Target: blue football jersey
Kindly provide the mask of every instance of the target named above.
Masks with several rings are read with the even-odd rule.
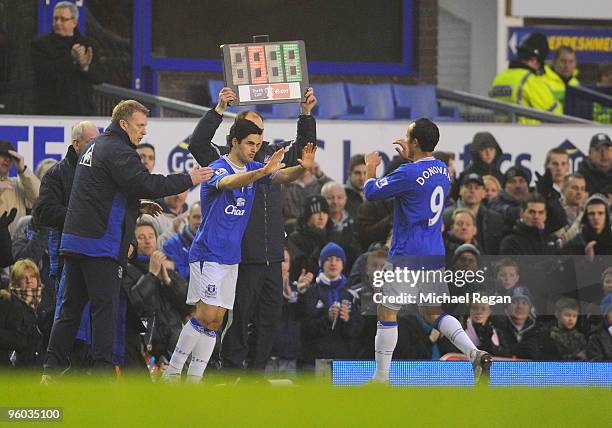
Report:
[[[223,156],[209,165],[213,170],[213,176],[207,181],[202,183],[200,193],[202,217],[202,222],[196,234],[189,252],[189,262],[202,261],[216,262],[223,264],[238,264],[241,260],[241,243],[251,212],[257,184],[256,182],[242,188],[232,189],[217,189],[218,183],[223,177],[239,172],[247,172],[262,168],[264,164],[254,161],[249,163],[242,169],[232,165],[227,156]],[[257,181],[268,181],[272,178],[268,175]]]
[[[444,263],[445,248],[441,230],[442,224],[442,215],[451,183],[451,179],[447,167],[443,162],[432,157],[427,157],[412,163],[403,164],[390,174],[378,179],[370,179],[365,183],[364,192],[367,200],[380,200],[395,197],[395,204],[391,246],[389,256],[391,262],[408,256],[415,260],[414,256],[424,256],[430,260],[429,267],[433,268],[442,267]]]

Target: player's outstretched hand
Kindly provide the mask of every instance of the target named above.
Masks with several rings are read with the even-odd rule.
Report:
[[[190,171],[189,172],[193,185],[195,186],[211,178],[213,174],[213,170],[209,167],[201,167],[197,166]]]
[[[142,214],[147,214],[155,217],[162,213],[164,209],[160,205],[155,202],[150,200],[142,199],[140,201],[139,212]]]
[[[381,164],[382,160],[379,153],[376,151],[369,153],[365,156],[365,161],[366,165],[371,165],[375,167],[377,167]]]
[[[393,144],[399,146],[400,147],[395,147],[395,149],[400,156],[405,159],[410,159],[410,157],[408,147],[408,143],[406,139],[399,139],[393,142]]]
[[[316,106],[317,102],[317,98],[314,96],[314,92],[313,88],[309,87],[306,92],[305,95],[305,101],[301,103],[300,104],[301,115],[310,115],[312,111],[312,109]]]
[[[315,164],[315,154],[318,147],[313,143],[308,143],[303,149],[302,155],[302,159],[298,159],[297,162],[305,169],[311,171]]]
[[[224,87],[219,93],[217,106],[215,108],[216,112],[222,115],[227,109],[230,103],[236,100],[237,98],[236,94],[232,89],[228,87]]]
[[[275,173],[286,165],[280,161],[284,158],[284,150],[285,149],[281,148],[274,153],[270,159],[263,168],[266,175]]]

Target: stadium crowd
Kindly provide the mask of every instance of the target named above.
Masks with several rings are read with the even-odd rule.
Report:
[[[443,215],[447,270],[485,271],[485,282],[449,285],[451,296],[477,291],[493,296],[509,296],[510,304],[446,304],[446,310],[459,318],[476,346],[496,356],[522,359],[612,361],[612,230],[610,212],[612,197],[612,140],[603,132],[592,137],[588,154],[576,172],[570,173],[570,157],[562,147],[549,150],[543,170],[536,173],[535,188],[530,188],[530,172],[516,165],[501,173],[499,166],[502,149],[490,132],[478,132],[472,140],[470,165],[455,178]],[[375,275],[385,264],[393,219],[393,202],[364,199],[365,167],[364,154],[351,157],[346,183],[334,182],[319,169],[282,188],[282,209],[286,234],[282,274],[282,300],[277,303],[281,321],[266,334],[275,338],[262,367],[269,373],[282,372],[292,375],[299,370],[313,368],[317,359],[373,359],[376,328]],[[33,172],[9,141],[0,141],[0,264],[3,269],[0,290],[0,367],[41,368],[53,320],[58,314],[61,292],[62,259],[56,250],[67,203],[53,196],[68,195],[79,153],[99,132],[89,121],[74,125],[71,144],[63,161],[43,160]],[[143,213],[136,224],[133,253],[123,277],[113,361],[125,373],[164,370],[184,324],[194,309],[185,303],[189,279],[188,250],[203,219],[199,202],[186,205],[186,192],[157,200],[163,211],[157,218]],[[417,312],[408,308],[399,313],[400,334],[394,359],[436,359],[456,351],[447,339],[421,319]],[[89,368],[91,331],[89,307],[85,308],[70,364],[72,368]],[[241,369],[254,367],[257,343],[264,327],[256,308],[247,321],[247,348]],[[147,170],[153,171],[156,148],[147,143],[136,148]],[[435,155],[453,169],[453,155],[437,151]],[[405,161],[397,156],[386,165],[386,174]],[[224,367],[221,346],[218,367]],[[10,168],[16,169],[16,176],[9,177]]]
[[[549,149],[542,169],[534,174],[518,165],[500,171],[503,149],[489,131],[474,134],[465,170],[456,175],[453,153],[433,152],[447,166],[453,181],[442,216],[447,270],[457,273],[448,285],[453,301],[444,302],[444,311],[459,319],[473,344],[496,357],[532,360],[612,361],[612,139],[603,132],[591,137],[589,150],[576,171],[570,172],[570,153],[561,147]],[[377,275],[385,268],[394,218],[394,200],[367,201],[365,197],[366,165],[364,153],[350,157],[346,182],[335,182],[317,165],[289,184],[259,185],[242,244],[234,308],[224,320],[213,357],[218,368],[294,375],[300,370],[313,369],[318,359],[373,359],[377,320]],[[54,320],[60,317],[65,285],[65,259],[58,253],[77,165],[92,159],[84,149],[100,132],[92,122],[75,123],[65,157],[60,161],[45,159],[33,169],[9,141],[0,141],[0,368],[43,369]],[[121,373],[158,374],[167,369],[183,328],[195,311],[187,302],[190,276],[189,250],[204,219],[200,203],[186,204],[188,190],[144,204],[160,208],[157,217],[142,212],[136,223],[125,270],[118,270],[121,281],[112,362]],[[100,81],[98,54],[78,30],[78,9],[68,1],[54,6],[53,31],[36,39],[32,47],[40,114],[91,115],[92,84]],[[560,114],[567,86],[578,86],[575,51],[566,45],[559,48],[551,65],[544,64],[549,51],[546,36],[536,33],[521,43],[515,60],[493,80],[490,96],[494,98]],[[393,359],[436,359],[460,353],[441,333],[426,322],[412,306],[399,311],[399,336]],[[207,167],[230,149],[211,143],[231,99],[223,88],[218,105],[200,120],[190,139],[189,149],[198,164]],[[317,102],[310,88],[301,107],[295,141],[263,145],[254,160],[262,162],[282,147],[286,166],[296,166],[305,144],[316,140],[316,124],[311,112]],[[86,304],[69,361],[71,370],[92,368],[93,322],[100,314]],[[155,171],[156,147],[142,142],[135,149],[148,173]],[[263,118],[255,111],[242,111],[235,120],[247,119],[263,134]],[[594,119],[609,123],[609,111],[595,103]],[[385,167],[385,176],[407,161],[397,155]],[[600,85],[610,85],[610,64],[601,65]],[[460,301],[469,293],[490,296],[489,302]]]

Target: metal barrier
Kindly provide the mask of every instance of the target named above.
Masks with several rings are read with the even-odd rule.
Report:
[[[577,87],[568,87],[566,91],[564,110],[566,114],[602,123],[608,124],[612,123],[612,86],[591,88],[583,86]]]
[[[547,123],[595,124],[595,122],[582,118],[565,115],[559,115],[515,104],[495,100],[485,97],[461,91],[451,90],[437,87],[436,92],[437,98],[445,105],[459,106],[463,119],[470,122],[495,122],[499,115],[505,115],[509,122],[516,122],[519,116],[537,120]],[[161,96],[146,93],[109,84],[95,85],[96,96],[97,114],[103,116],[109,116],[114,105],[122,99],[136,99],[152,110],[152,115],[160,117],[199,117],[205,114],[210,108]],[[225,112],[226,117],[236,117],[234,113]],[[603,97],[612,98],[604,95]]]
[[[541,121],[547,123],[565,123],[596,124],[587,119],[564,115],[559,115],[544,111],[511,103],[504,102],[481,96],[461,91],[442,88],[438,87],[436,91],[437,98],[447,105],[459,106],[461,114],[465,121],[494,122],[501,115],[507,116],[508,122],[517,122],[519,117],[524,117]]]
[[[97,114],[103,116],[110,116],[113,107],[122,99],[133,99],[142,103],[150,109],[153,116],[162,117],[200,117],[207,113],[211,108],[156,95],[151,94],[114,85],[105,83],[94,86],[96,97]],[[232,118],[236,116],[234,113],[225,112],[224,115]]]

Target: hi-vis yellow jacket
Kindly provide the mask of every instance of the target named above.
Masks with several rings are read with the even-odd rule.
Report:
[[[544,69],[545,69],[544,73],[541,77],[550,88],[555,98],[559,103],[563,112],[563,108],[566,90],[566,84],[561,76],[555,72],[551,66],[547,64]],[[567,85],[572,86],[579,86],[580,84],[576,77],[578,73],[576,69],[572,77],[567,83]]]
[[[521,65],[511,64],[510,68],[498,74],[494,79],[489,94],[494,99],[507,102],[519,104],[525,106],[547,111],[558,114],[562,114],[562,110],[559,103],[556,100],[551,90],[543,79],[535,74],[532,70],[525,66]],[[535,124],[540,122],[536,120],[520,117],[519,122],[525,124]]]

